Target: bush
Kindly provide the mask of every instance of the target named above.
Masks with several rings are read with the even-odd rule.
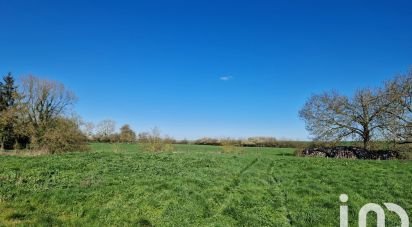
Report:
[[[224,139],[222,139],[219,141],[221,146],[222,146],[223,153],[238,153],[242,152],[242,148],[241,147],[242,145],[240,140],[235,140],[228,138]]]
[[[412,160],[412,144],[408,143],[403,143],[405,144],[395,144],[397,145],[393,147],[394,149],[395,150],[399,152],[402,159]]]
[[[160,132],[157,128],[153,128],[151,132],[147,132],[141,133],[140,132],[138,142],[143,145],[142,146],[145,151],[154,152],[169,151],[173,151],[174,149],[173,143],[176,141],[173,138],[169,137],[162,138],[160,134]]]
[[[121,147],[119,143],[112,143],[112,148],[113,152],[118,153],[121,151]]]
[[[295,148],[294,150],[294,154],[293,152],[294,156],[300,157],[304,157],[303,150],[299,149],[300,148]]]
[[[87,149],[87,137],[82,133],[77,124],[74,120],[69,119],[65,118],[59,118],[54,120],[52,124],[47,128],[44,134],[41,138],[32,138],[31,149],[42,150],[46,151],[49,153],[56,153],[74,151],[83,151]]]

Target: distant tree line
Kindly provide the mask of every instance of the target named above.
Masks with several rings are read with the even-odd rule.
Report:
[[[167,136],[162,136],[159,129],[155,127],[151,130],[146,132],[142,132],[138,134],[132,129],[129,124],[121,125],[119,132],[116,129],[116,122],[113,120],[107,119],[102,121],[101,121],[95,125],[94,123],[90,122],[83,124],[82,129],[83,133],[88,136],[87,137],[90,142],[116,143],[145,143],[157,140],[170,144],[185,143],[189,142],[184,140],[178,141],[171,137]]]
[[[117,143],[137,143],[141,144],[144,150],[152,152],[169,151],[173,150],[173,144],[183,143],[187,144],[188,142],[184,140],[178,141],[168,136],[162,136],[159,129],[155,128],[150,131],[142,132],[137,135],[131,128],[128,124],[123,125],[120,129],[120,133],[116,131],[116,125],[115,121],[111,120],[104,120],[100,122],[95,127],[93,123],[88,123],[84,124],[83,130],[85,134],[90,142]]]
[[[284,140],[279,140],[273,137],[251,137],[244,139],[224,138],[211,138],[205,137],[194,141],[193,143],[197,145],[207,145],[222,146],[229,145],[243,147],[263,147],[286,148],[302,148],[307,146],[311,144],[311,142],[302,141]]]
[[[372,142],[386,141],[395,144],[409,143],[412,142],[412,69],[408,73],[398,76],[391,80],[385,82],[381,87],[375,88],[366,88],[357,90],[352,96],[343,95],[335,91],[314,95],[308,100],[300,112],[300,117],[305,121],[307,130],[313,135],[315,141],[335,141],[350,140],[362,142],[364,149],[370,149]]]
[[[116,122],[112,120],[107,119],[100,122],[96,125],[91,122],[84,123],[82,127],[83,132],[87,137],[89,142],[99,142],[120,143],[118,142],[125,143],[132,143],[136,142],[137,138],[135,131],[131,129],[130,125],[126,124],[121,127],[119,134],[116,130]]]

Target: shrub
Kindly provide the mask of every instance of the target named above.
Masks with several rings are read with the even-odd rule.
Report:
[[[222,139],[219,141],[221,146],[222,146],[223,153],[238,153],[242,151],[241,145],[242,147],[241,141],[237,140],[235,140],[228,138],[224,138],[226,139]]]
[[[303,157],[304,156],[303,151],[303,150],[299,148],[295,148],[294,150],[294,154],[293,152],[294,156],[300,157]]]
[[[44,150],[50,153],[56,153],[72,151],[83,151],[87,149],[86,142],[87,138],[80,130],[77,124],[74,120],[65,118],[58,118],[47,128],[44,134],[41,138],[32,138],[32,144],[31,148],[38,150]]]
[[[113,152],[118,153],[121,151],[121,148],[119,143],[112,143],[112,148]]]
[[[405,143],[403,144],[395,144],[397,145],[392,147],[392,148],[400,153],[401,158],[404,159],[412,160],[412,144],[410,143]]]
[[[142,146],[145,151],[153,152],[170,151],[174,150],[173,142],[175,142],[174,138],[168,137],[162,138],[160,133],[160,129],[155,128],[148,132],[141,133],[140,132],[138,142],[143,145]]]

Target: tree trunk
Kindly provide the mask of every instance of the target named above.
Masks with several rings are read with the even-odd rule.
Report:
[[[369,140],[368,139],[364,139],[363,142],[363,149],[368,150],[369,148]]]
[[[368,128],[369,127],[364,127],[364,130],[362,138],[363,138],[363,149],[368,150],[369,150],[370,146],[369,148],[370,142],[370,132]]]
[[[0,151],[3,152],[4,150],[4,140],[2,137],[0,140]]]

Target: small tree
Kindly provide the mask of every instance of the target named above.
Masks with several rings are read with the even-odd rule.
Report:
[[[170,142],[175,140],[169,137],[163,138],[161,137],[160,130],[157,128],[153,128],[150,132],[139,133],[139,143],[141,143],[144,150],[152,152],[171,151],[174,149],[173,144]]]
[[[111,120],[102,120],[97,126],[97,137],[100,142],[110,142],[112,137],[115,132],[116,128],[116,124],[115,121]]]
[[[95,126],[93,122],[85,122],[82,126],[82,130],[83,132],[86,136],[88,140],[93,140],[94,134]]]
[[[128,124],[124,125],[120,128],[120,142],[127,143],[131,143],[136,141],[136,133],[132,130]]]

